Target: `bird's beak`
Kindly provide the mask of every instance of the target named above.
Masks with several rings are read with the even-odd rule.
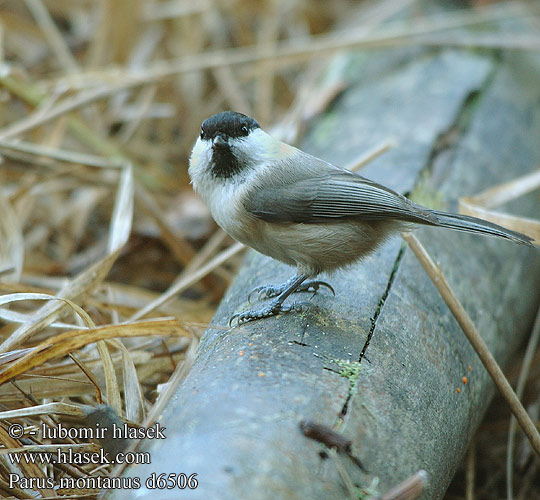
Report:
[[[213,145],[216,147],[228,147],[228,140],[225,135],[219,134],[214,138]]]

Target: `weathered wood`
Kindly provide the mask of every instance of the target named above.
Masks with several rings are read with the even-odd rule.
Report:
[[[324,460],[318,455],[322,446],[300,433],[299,422],[305,419],[336,427],[353,443],[353,451],[369,471],[365,474],[344,456],[341,461],[354,483],[364,487],[379,477],[379,490],[383,492],[419,469],[425,469],[432,478],[426,498],[441,498],[493,393],[492,383],[447,308],[409,250],[396,237],[364,262],[328,278],[336,290],[336,298],[323,290],[312,298],[313,308],[303,313],[261,320],[234,329],[210,329],[204,334],[195,366],[160,420],[168,438],[145,447],[152,453],[152,465],[132,467],[126,474],[144,479],[154,472],[197,474],[198,488],[192,491],[139,489],[136,498],[247,499],[320,500],[348,498],[348,493],[332,459]],[[390,135],[399,145],[365,169],[363,174],[405,193],[415,186],[422,171],[428,172],[445,198],[455,199],[528,172],[540,161],[540,117],[538,77],[539,59],[515,54],[501,61],[464,51],[412,52],[392,52],[389,65],[380,65],[375,57],[352,57],[347,69],[352,85],[334,107],[314,125],[301,147],[341,166]],[[504,363],[528,330],[538,299],[540,264],[539,253],[504,242],[427,227],[417,233],[445,274],[498,360]],[[247,292],[257,285],[287,280],[293,270],[252,251],[212,322],[224,326],[233,312],[247,308]],[[457,124],[466,127],[450,149],[438,151],[437,138]],[[531,197],[512,204],[513,212],[539,216],[538,202]],[[359,371],[357,360],[371,328],[374,337]],[[132,498],[133,492],[119,490],[113,498]]]

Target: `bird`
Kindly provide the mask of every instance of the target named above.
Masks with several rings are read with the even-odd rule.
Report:
[[[334,291],[329,283],[315,278],[322,272],[331,272],[351,265],[377,249],[387,238],[401,231],[409,231],[417,225],[433,226],[503,238],[522,245],[534,246],[531,237],[475,217],[430,209],[415,203],[391,189],[349,170],[332,164],[276,139],[264,131],[255,119],[234,111],[223,111],[204,120],[191,153],[188,170],[193,188],[202,197],[217,224],[233,238],[263,254],[296,268],[296,274],[283,284],[258,286],[249,295],[256,293],[260,299],[273,298],[265,307],[235,313],[229,321],[241,324],[287,312],[303,310],[303,303],[283,304],[293,292],[316,291],[322,286]]]

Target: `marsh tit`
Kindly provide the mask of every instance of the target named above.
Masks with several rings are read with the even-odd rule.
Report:
[[[302,306],[282,304],[290,294],[297,291],[317,290],[321,286],[332,287],[323,281],[307,281],[322,272],[333,271],[353,263],[376,249],[390,236],[415,224],[445,227],[457,230],[494,236],[531,246],[532,238],[478,218],[429,209],[416,204],[390,189],[350,171],[333,165],[277,140],[263,131],[255,119],[236,112],[226,111],[214,115],[204,121],[190,158],[189,174],[194,188],[204,200],[217,224],[235,239],[266,255],[297,268],[296,274],[284,284],[258,287],[254,291],[262,298],[275,298],[267,306],[257,310],[250,310],[234,315],[239,324],[293,310],[300,310]]]

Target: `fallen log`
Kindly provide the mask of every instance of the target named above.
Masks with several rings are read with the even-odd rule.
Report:
[[[144,444],[151,454],[152,464],[131,467],[125,474],[142,478],[136,498],[247,499],[344,499],[372,487],[383,493],[422,468],[431,477],[425,498],[441,499],[493,394],[493,385],[457,323],[410,250],[396,237],[363,262],[328,278],[335,290],[335,298],[323,289],[309,299],[313,306],[305,311],[257,321],[235,328],[210,328],[204,333],[194,367],[159,420],[168,439]],[[398,145],[363,169],[362,174],[404,193],[436,190],[444,200],[455,200],[531,171],[540,161],[537,139],[540,134],[540,88],[529,74],[539,63],[533,56],[512,54],[499,60],[465,51],[444,50],[425,52],[396,50],[363,57],[351,57],[346,71],[350,85],[338,102],[310,128],[301,148],[342,166],[391,135]],[[416,233],[445,275],[497,359],[503,366],[527,333],[539,302],[540,259],[538,253],[506,242],[427,227]],[[248,292],[257,285],[286,281],[293,269],[251,251],[211,324],[225,326],[234,312],[247,308]],[[338,430],[367,471],[363,471],[347,454],[328,453],[324,443],[305,436],[299,422],[310,421]],[[197,488],[149,490],[144,481],[153,473],[197,475]],[[538,216],[538,199],[527,197],[510,205],[512,213]],[[112,498],[132,498],[133,492],[117,490]],[[359,358],[369,334],[373,336],[364,360]]]

